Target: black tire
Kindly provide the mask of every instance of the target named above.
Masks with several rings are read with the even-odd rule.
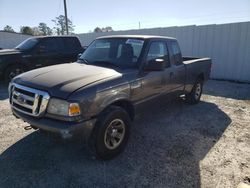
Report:
[[[4,81],[7,83],[9,83],[11,80],[12,79],[16,76],[24,72],[25,72],[26,69],[24,69],[26,68],[20,65],[12,65],[8,67],[5,71],[4,77]]]
[[[126,145],[128,140],[130,127],[131,125],[131,120],[128,114],[123,108],[116,106],[109,106],[104,112],[100,114],[94,128],[92,135],[89,140],[89,148],[91,151],[91,153],[95,155],[95,157],[105,160],[108,160],[113,158],[120,154],[122,152]],[[118,124],[117,125],[116,130],[117,128],[116,133],[117,135],[112,136],[112,133],[113,135],[115,129],[113,123],[118,123],[122,124],[123,121],[124,127],[123,132],[122,134],[122,129],[117,127],[123,127],[123,124],[122,126]],[[110,140],[114,139],[116,143],[120,143],[119,144],[112,148],[112,142]],[[118,134],[119,134],[121,138],[120,142],[119,141]],[[110,130],[112,130],[111,132],[110,134]]]
[[[200,79],[198,79],[193,87],[191,92],[190,93],[185,95],[186,102],[190,104],[196,104],[200,102],[201,94],[202,96],[203,86],[203,81]]]

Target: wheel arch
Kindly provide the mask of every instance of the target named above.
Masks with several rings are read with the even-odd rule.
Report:
[[[127,99],[119,99],[117,100],[112,102],[107,105],[100,113],[101,113],[107,109],[111,106],[117,106],[123,108],[128,114],[131,120],[133,121],[135,116],[135,108],[131,101],[130,101]]]
[[[200,73],[197,77],[197,80],[195,81],[200,80],[204,81],[205,79],[204,73]]]
[[[5,74],[8,69],[13,66],[20,66],[24,68],[24,70],[28,70],[28,68],[24,63],[12,62],[11,63],[7,63],[9,64],[3,68],[3,79],[5,79]]]

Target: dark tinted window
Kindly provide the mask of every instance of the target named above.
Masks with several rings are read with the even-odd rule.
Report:
[[[39,51],[42,52],[57,52],[58,50],[58,48],[57,41],[51,38],[51,39],[49,38],[44,40],[43,40],[39,43],[38,48]]]
[[[170,65],[169,61],[169,57],[167,47],[165,42],[152,42],[150,46],[150,48],[147,55],[147,62],[150,61],[155,61],[157,59],[163,59],[166,65],[166,67],[169,67]]]
[[[70,52],[79,52],[79,47],[80,49],[79,43],[77,38],[65,38],[67,37],[60,39],[63,40],[64,44],[64,50]]]
[[[174,63],[176,65],[181,65],[182,63],[182,57],[180,49],[178,43],[175,41],[171,42],[170,45],[172,50]]]
[[[23,50],[28,50],[32,48],[37,44],[39,40],[36,38],[31,38],[27,39],[21,43],[17,46],[14,48],[18,49]]]

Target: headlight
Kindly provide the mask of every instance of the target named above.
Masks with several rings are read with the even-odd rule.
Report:
[[[53,99],[50,99],[47,111],[48,113],[63,116],[75,116],[80,115],[80,108],[78,103],[70,103],[64,100],[52,98]]]

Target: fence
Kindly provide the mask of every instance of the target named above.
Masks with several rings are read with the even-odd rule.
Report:
[[[26,39],[32,36],[29,35],[25,35],[17,33],[3,32],[0,31],[0,48],[13,48]]]

